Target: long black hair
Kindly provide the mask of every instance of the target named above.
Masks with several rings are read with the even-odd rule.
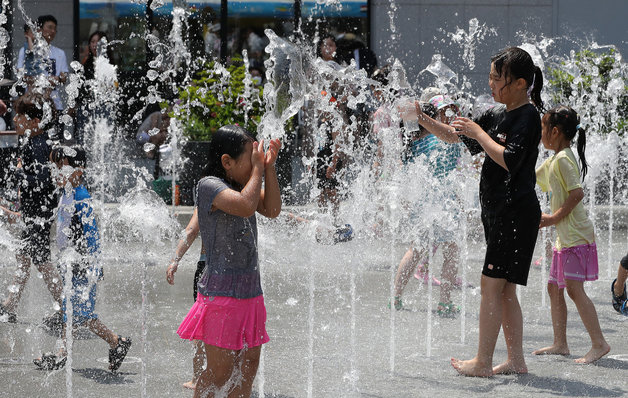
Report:
[[[588,167],[585,156],[586,144],[586,136],[585,131],[580,124],[580,119],[576,111],[570,107],[562,105],[560,105],[551,109],[546,113],[547,123],[550,129],[557,127],[560,132],[571,142],[578,132],[577,143],[577,151],[579,156],[581,169],[582,179],[583,180],[587,173]]]
[[[245,129],[237,125],[227,125],[218,129],[213,135],[210,143],[208,155],[208,164],[203,174],[206,176],[214,176],[223,179],[227,178],[221,159],[222,155],[226,154],[235,159],[239,157],[244,151],[247,143],[256,141],[254,136]]]
[[[529,96],[539,112],[544,111],[543,102],[540,94],[543,87],[543,76],[539,67],[535,65],[529,53],[522,49],[517,47],[510,47],[501,51],[492,57],[491,61],[494,65],[495,69],[498,74],[506,79],[506,86],[515,80],[521,78],[525,80],[530,91]]]

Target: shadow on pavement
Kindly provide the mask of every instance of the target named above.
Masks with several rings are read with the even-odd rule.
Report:
[[[545,377],[532,374],[517,375],[513,381],[516,383],[539,390],[539,392],[546,392],[564,396],[577,397],[621,397],[626,396],[627,391],[619,388],[609,389],[596,385],[585,383],[572,379],[565,379],[557,377]]]
[[[134,383],[134,381],[124,376],[132,376],[137,374],[135,373],[119,373],[114,374],[109,371],[104,369],[94,368],[85,368],[83,369],[74,369],[74,372],[84,377],[84,378],[92,380],[100,384],[117,385]]]

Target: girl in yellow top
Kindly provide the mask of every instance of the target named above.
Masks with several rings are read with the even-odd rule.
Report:
[[[598,276],[598,264],[594,228],[581,201],[585,195],[580,184],[580,173],[576,159],[570,147],[573,139],[578,132],[577,149],[580,160],[583,180],[587,170],[585,151],[586,144],[585,131],[580,127],[578,114],[568,106],[559,106],[547,112],[542,119],[542,143],[547,149],[555,152],[554,156],[546,160],[536,171],[537,183],[543,191],[550,192],[550,205],[552,214],[542,214],[540,228],[555,224],[558,237],[554,247],[548,287],[551,304],[551,312],[554,335],[554,345],[534,351],[533,354],[547,354],[570,355],[566,336],[567,308],[564,296],[565,287],[569,296],[574,302],[592,341],[592,349],[582,357],[574,361],[578,363],[592,363],[611,351],[602,333],[595,308],[584,289],[583,282],[596,280]]]

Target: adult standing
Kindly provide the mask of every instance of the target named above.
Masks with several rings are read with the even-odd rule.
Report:
[[[95,31],[89,36],[88,45],[88,54],[83,63],[84,80],[79,92],[77,100],[77,105],[75,138],[78,144],[83,144],[85,130],[91,118],[98,115],[103,115],[108,112],[105,106],[98,106],[94,93],[95,79],[95,66],[97,57],[101,55],[101,52],[107,48],[107,37],[104,31]],[[111,60],[109,53],[105,51],[108,59]]]
[[[66,83],[69,71],[66,56],[63,50],[51,44],[55,38],[57,33],[57,21],[55,17],[51,15],[42,15],[37,18],[37,29],[47,44],[43,54],[37,54],[42,57],[42,61],[45,65],[44,72],[47,77],[48,88],[51,89],[50,96],[54,103],[58,115],[54,119],[55,128],[58,135],[62,133],[63,127],[59,122],[58,117],[64,109],[59,88]],[[25,66],[25,50],[22,46],[18,54],[17,66],[18,70],[23,70]],[[36,77],[30,76],[25,77],[26,82],[29,87],[36,83]]]

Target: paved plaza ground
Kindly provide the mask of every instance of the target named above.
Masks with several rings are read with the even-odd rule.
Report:
[[[367,238],[357,230],[354,241],[336,245],[321,245],[305,229],[291,228],[280,222],[260,222],[260,259],[268,318],[267,326],[271,341],[264,346],[262,363],[256,382],[254,396],[279,397],[556,397],[628,397],[628,318],[615,313],[610,304],[610,284],[621,256],[626,254],[628,244],[625,230],[614,230],[609,264],[608,231],[598,230],[600,280],[587,284],[587,290],[596,306],[603,331],[612,349],[609,355],[593,365],[576,365],[572,359],[589,351],[589,339],[573,304],[569,302],[568,335],[572,356],[536,357],[529,353],[553,341],[548,298],[544,294],[544,267],[532,267],[528,285],[520,290],[525,325],[524,344],[530,374],[479,379],[458,376],[449,363],[449,357],[472,358],[477,348],[479,288],[468,288],[454,292],[454,302],[463,305],[463,314],[453,319],[442,319],[435,314],[439,287],[425,287],[412,278],[404,296],[406,309],[393,313],[387,308],[392,272],[407,247],[405,243]],[[142,243],[134,240],[105,246],[105,278],[99,285],[97,311],[102,321],[119,334],[133,338],[132,350],[116,376],[107,371],[107,344],[83,330],[75,339],[71,377],[73,397],[192,397],[192,392],[181,387],[191,376],[192,344],[181,340],[174,332],[192,304],[191,283],[200,246],[198,239],[182,262],[173,287],[165,282],[165,270],[173,249],[170,241]],[[68,397],[66,369],[52,372],[37,371],[31,360],[43,351],[53,351],[55,339],[38,325],[52,301],[40,278],[32,276],[20,305],[17,324],[0,323],[0,397]],[[479,285],[483,246],[477,234],[471,234],[464,271],[472,285]],[[3,289],[8,286],[15,269],[14,255],[9,252],[0,257],[0,282]],[[506,359],[505,346],[500,334],[494,361]],[[142,319],[146,319],[146,344],[142,345]],[[142,291],[146,289],[145,318],[142,314]]]

